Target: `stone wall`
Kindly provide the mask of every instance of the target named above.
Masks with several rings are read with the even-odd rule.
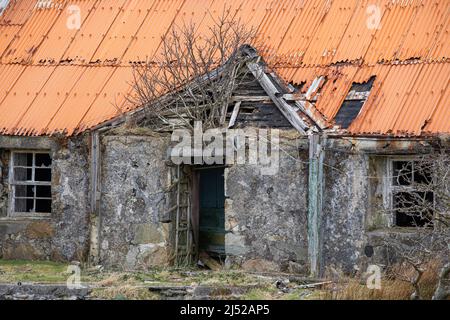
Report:
[[[16,137],[4,137],[0,138],[1,179],[0,177],[0,258],[9,259],[49,259],[57,261],[69,261],[73,260],[82,261],[86,259],[89,243],[89,210],[88,206],[89,168],[89,160],[88,141],[87,137],[80,137],[68,140],[62,140],[46,138]],[[50,150],[52,157],[52,215],[47,218],[23,218],[7,216],[8,208],[8,176],[10,151],[15,149],[36,150]]]
[[[168,256],[168,225],[160,223],[160,218],[164,209],[164,188],[167,184],[167,167],[165,163],[169,137],[158,136],[150,132],[137,134],[132,132],[127,132],[119,134],[107,133],[101,137],[102,151],[101,161],[102,179],[102,188],[100,212],[100,263],[109,268],[126,269],[142,269],[157,265],[167,264]]]
[[[308,268],[307,245],[307,226],[308,162],[307,139],[300,138],[292,132],[286,131],[280,133],[280,156],[278,173],[274,175],[262,175],[258,166],[246,165],[236,165],[226,169],[225,174],[226,201],[225,206],[225,227],[226,231],[225,246],[228,262],[232,265],[240,265],[245,269],[265,271],[285,271],[306,272]]]
[[[368,156],[361,154],[355,154],[332,151],[327,151],[324,160],[324,189],[322,219],[320,227],[321,249],[322,259],[321,264],[323,272],[327,267],[331,267],[348,272],[355,270],[359,264],[365,242],[365,218],[368,211],[369,201]]]

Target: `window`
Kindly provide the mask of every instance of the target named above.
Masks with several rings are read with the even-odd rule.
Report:
[[[51,213],[51,206],[52,202],[51,195],[51,168],[52,160],[49,153],[37,152],[13,152],[11,162],[10,183],[11,181],[12,195],[11,212],[14,214],[47,214]]]
[[[416,160],[401,159],[397,160],[392,160],[391,164],[392,180],[392,207],[394,215],[394,225],[401,227],[431,227],[434,208],[434,193],[432,189],[433,177],[430,168],[423,162]]]

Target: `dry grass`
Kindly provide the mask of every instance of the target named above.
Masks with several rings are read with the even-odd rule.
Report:
[[[93,299],[109,300],[156,300],[160,298],[157,294],[150,292],[146,286],[140,286],[128,284],[123,284],[119,285],[116,285],[104,288],[97,288],[93,289],[92,294]]]
[[[33,261],[11,260],[0,260],[0,283],[34,282],[37,283],[62,283],[66,282],[68,277],[67,270],[68,264],[46,261]]]
[[[142,282],[138,281],[133,274],[116,272],[108,275],[108,276],[96,283],[97,288],[93,289],[92,296],[96,299],[109,300],[113,299],[118,300],[152,300],[157,299],[160,297],[153,293],[149,292],[148,287],[143,285]]]
[[[403,265],[395,265],[387,271],[381,282],[381,289],[371,289],[367,288],[365,281],[352,278],[346,278],[340,283],[326,287],[321,296],[322,299],[333,300],[409,300],[414,290],[411,284],[405,280],[413,275],[413,268]],[[419,285],[423,299],[431,299],[437,285],[439,271],[441,263],[434,261],[427,264],[425,273],[424,273]]]

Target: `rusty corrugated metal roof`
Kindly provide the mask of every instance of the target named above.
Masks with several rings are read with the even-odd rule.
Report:
[[[0,134],[46,135],[58,132],[70,135],[93,127],[132,109],[126,102],[125,96],[130,90],[129,83],[132,79],[132,65],[140,61],[151,61],[158,50],[162,38],[172,25],[194,22],[201,32],[207,32],[213,16],[228,8],[240,19],[258,30],[258,43],[262,44],[262,53],[269,65],[287,82],[302,85],[302,92],[306,92],[317,77],[325,76],[326,80],[316,100],[308,102],[333,126],[335,116],[354,82],[360,83],[377,76],[370,95],[358,116],[347,130],[355,134],[378,134],[417,135],[450,132],[450,108],[449,104],[450,60],[450,0],[203,0],[55,0],[49,1],[27,0],[12,0],[0,19]],[[80,29],[72,27],[77,19],[78,9]]]

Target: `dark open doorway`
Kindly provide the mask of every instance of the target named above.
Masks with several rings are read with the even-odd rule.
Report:
[[[224,206],[225,202],[224,183],[224,167],[219,167],[211,168],[205,167],[196,170],[198,185],[198,237],[199,251],[207,252],[210,256],[221,257],[225,254],[225,213]]]

